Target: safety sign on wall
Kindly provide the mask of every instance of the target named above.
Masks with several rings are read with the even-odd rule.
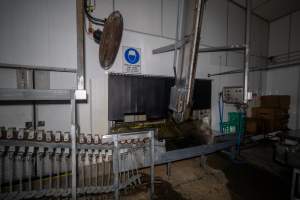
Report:
[[[139,48],[129,47],[125,47],[124,45],[123,50],[123,73],[136,74],[140,74],[141,72],[141,49]]]

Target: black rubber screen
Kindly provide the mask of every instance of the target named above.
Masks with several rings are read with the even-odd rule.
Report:
[[[130,75],[112,74],[109,74],[108,85],[108,117],[109,121],[123,121],[125,114],[146,114],[148,119],[158,119],[167,117],[170,94],[170,89],[174,84],[174,78],[169,77],[153,76]],[[198,79],[195,81],[194,94],[194,102],[193,109],[209,109],[211,106],[211,80],[206,80]]]

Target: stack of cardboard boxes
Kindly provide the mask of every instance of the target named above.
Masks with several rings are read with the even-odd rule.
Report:
[[[268,133],[280,130],[288,129],[287,128],[289,117],[288,111],[290,106],[290,96],[286,95],[273,95],[269,96],[261,96],[260,100],[261,104],[259,107],[252,107],[252,114],[251,118],[247,118],[246,128],[246,132],[251,134],[260,133]]]

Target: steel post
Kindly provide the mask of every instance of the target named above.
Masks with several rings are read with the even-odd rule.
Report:
[[[244,74],[244,103],[247,104],[248,100],[248,85],[250,60],[251,59],[250,48],[251,30],[251,0],[247,0],[246,19],[246,26],[245,45],[245,55]]]
[[[195,25],[196,23],[195,29],[193,34],[195,34],[193,38],[192,46],[191,59],[190,67],[189,71],[187,88],[186,105],[190,105],[192,100],[193,91],[194,85],[194,81],[196,73],[198,55],[198,50],[200,42],[200,37],[202,24],[204,8],[204,1],[202,0],[198,0],[197,7],[197,11]]]
[[[2,192],[2,188],[3,176],[3,166],[5,166],[5,162],[3,161],[5,160],[3,154],[3,152],[1,152],[0,155],[0,194]]]
[[[155,188],[154,185],[155,169],[154,171],[155,159],[155,144],[154,146],[155,141],[154,140],[155,132],[156,131],[152,130],[150,132],[150,139],[151,137],[150,146],[150,159],[151,167],[150,165],[151,169],[150,168],[151,172],[151,192],[150,190],[151,199],[154,199]]]
[[[84,90],[85,88],[85,47],[84,49],[85,40],[84,33],[85,35],[84,28],[85,23],[84,20],[85,20],[84,15],[84,0],[76,0],[76,8],[77,36],[77,89],[80,90]]]
[[[114,134],[113,137],[114,148],[113,151],[113,164],[114,182],[114,196],[115,200],[118,200],[119,198],[119,144],[118,146],[119,141],[118,134]]]
[[[71,132],[72,153],[71,155],[72,171],[72,199],[75,200],[76,200],[77,196],[77,156],[76,137],[76,131],[77,133],[76,126],[76,105],[75,92],[74,95],[72,99],[71,100],[71,129],[70,134]]]

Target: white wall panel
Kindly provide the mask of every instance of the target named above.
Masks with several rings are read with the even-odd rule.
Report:
[[[46,1],[35,0],[23,1],[17,0],[13,0],[12,4],[14,5],[11,11],[12,11],[11,25],[12,27],[12,39],[11,43],[14,56],[12,62],[17,63],[25,64],[48,65],[48,40],[47,7]]]
[[[292,52],[295,51],[300,51],[300,25],[299,27],[300,19],[300,10],[292,15],[291,28],[292,26],[291,33],[291,44],[290,49]]]
[[[299,69],[297,68],[288,68],[286,69],[282,69],[269,71],[267,76],[268,80],[268,89],[267,87],[268,94],[272,94],[277,95],[275,94],[284,95],[290,95],[291,97],[291,104],[289,112],[290,116],[289,123],[289,127],[295,130],[296,126],[297,102],[299,101],[297,98],[297,93],[299,85],[298,86],[299,73]]]
[[[13,12],[12,14],[12,10],[13,4],[9,3],[11,1],[9,0],[3,0],[2,2],[1,0],[0,13],[0,22],[1,26],[0,37],[0,60],[3,62],[12,62],[14,53],[13,54],[12,47],[11,43],[12,41],[12,30],[11,21],[7,19],[11,19]]]
[[[96,0],[96,7],[93,13],[91,14],[97,17],[98,18],[99,18],[103,19],[108,17],[111,13],[112,11],[113,13],[113,0]]]
[[[211,46],[219,46],[226,45],[226,35],[227,13],[227,1],[213,0],[211,0],[206,3],[203,19],[203,22],[201,36],[201,44],[203,44]]]
[[[244,44],[245,40],[245,11],[241,9],[235,5],[231,3],[229,3],[228,24],[228,44]]]
[[[8,127],[24,127],[26,121],[32,121],[32,109],[33,109],[31,105],[8,105],[10,106],[4,105],[0,105],[0,126],[4,125]],[[0,69],[0,88],[17,88],[16,79],[16,70],[12,70]]]
[[[1,124],[0,126],[11,127],[25,127],[25,122],[32,122],[33,111],[33,107],[29,105],[1,105],[0,108],[0,114]]]
[[[0,88],[17,88],[16,75],[16,70],[12,70],[0,69]]]
[[[291,96],[291,106],[289,112],[290,116],[289,127],[293,129],[297,128],[297,114],[300,113],[300,96],[299,92],[300,70],[299,66],[295,67],[288,68],[269,71],[267,73],[267,78],[266,89],[265,94],[285,94]],[[300,50],[300,42],[299,37],[300,31],[299,27],[300,17],[300,12],[298,12],[293,14],[291,18],[288,16],[278,20],[271,23],[270,36],[270,43],[269,47],[270,55],[275,55],[284,53],[288,53],[289,49],[289,35],[291,36],[290,41],[290,51],[295,51]],[[289,20],[292,19],[291,26]],[[298,122],[300,125],[300,118]],[[289,31],[291,27],[291,32]]]
[[[178,9],[177,8],[179,0],[162,0],[163,4],[162,5],[162,30],[163,36],[174,38],[176,37],[177,16],[177,14]]]
[[[228,35],[227,38],[227,44],[225,45],[240,45],[245,43],[245,11],[241,9],[235,5],[229,2],[228,7],[228,21],[227,30],[226,30]],[[226,65],[235,67],[239,68],[243,68],[244,62],[244,57],[243,53],[231,52],[227,52]]]
[[[251,23],[251,53],[252,55],[263,56],[268,56],[268,52],[269,32],[268,23],[267,23],[264,21],[255,16],[252,16]]]
[[[289,16],[282,18],[270,24],[270,36],[269,45],[269,56],[272,56],[288,52],[289,31]]]
[[[150,0],[152,1],[146,0],[115,0],[115,9],[120,10],[124,18],[124,24],[126,28],[138,31],[155,34],[161,35],[162,31],[161,30],[161,0]]]
[[[48,36],[46,41],[42,41],[47,45],[48,65],[53,66],[61,67],[77,69],[77,49],[76,22],[76,4],[71,0],[47,0],[47,8],[46,12],[48,17],[49,18],[42,22],[48,25],[47,32]]]

